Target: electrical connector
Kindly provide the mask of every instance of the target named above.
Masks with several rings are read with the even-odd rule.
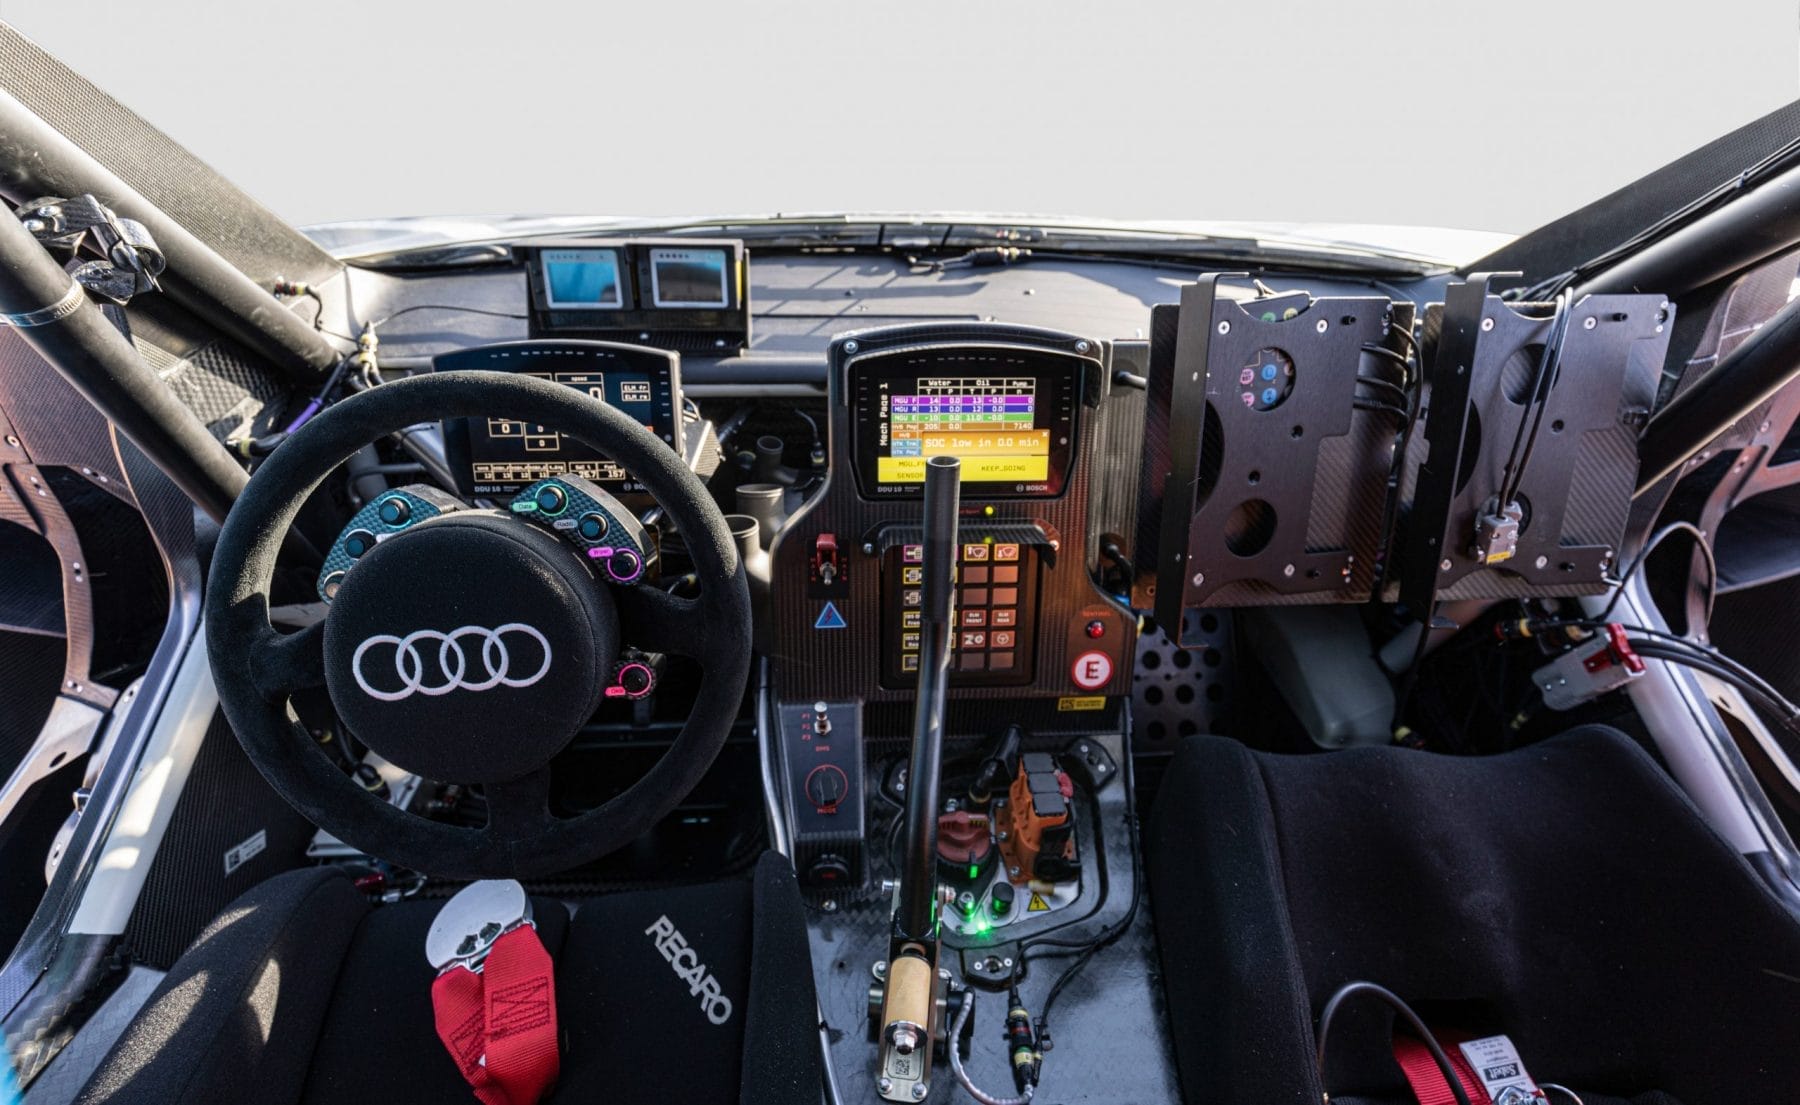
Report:
[[[1621,623],[1610,623],[1593,637],[1569,650],[1533,672],[1532,681],[1542,694],[1546,706],[1557,711],[1567,711],[1618,688],[1643,675],[1646,669],[1643,661],[1633,649]]]

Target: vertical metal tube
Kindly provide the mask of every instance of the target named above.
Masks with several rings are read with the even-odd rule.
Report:
[[[133,346],[13,215],[0,211],[0,312],[8,315],[21,336],[214,520],[222,521],[248,480],[244,469],[141,358]]]
[[[907,788],[906,852],[902,868],[901,897],[895,919],[895,936],[906,940],[935,940],[936,930],[936,887],[935,866],[939,781],[951,643],[960,497],[960,461],[953,457],[934,457],[927,460],[923,504],[924,514],[920,669]]]

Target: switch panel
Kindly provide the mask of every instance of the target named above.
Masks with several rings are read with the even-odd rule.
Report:
[[[1033,679],[1037,617],[1038,553],[1030,544],[972,538],[966,528],[958,548],[949,680],[951,686],[1029,684]],[[916,685],[921,655],[923,586],[922,545],[909,544],[890,547],[883,558],[883,686],[899,687]]]
[[[786,787],[786,820],[792,837],[795,866],[804,885],[822,891],[859,886],[865,875],[862,846],[865,809],[862,754],[861,701],[782,703],[777,710],[777,746]]]

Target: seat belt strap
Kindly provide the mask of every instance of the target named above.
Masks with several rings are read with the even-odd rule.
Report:
[[[1456,1105],[1456,1098],[1432,1054],[1423,1042],[1410,1035],[1400,1034],[1393,1038],[1393,1053],[1405,1076],[1419,1105]],[[1472,1105],[1492,1105],[1492,1101],[1457,1045],[1458,1041],[1438,1036],[1439,1040]]]
[[[561,1069],[552,959],[537,933],[524,887],[512,880],[486,880],[470,884],[445,904],[427,935],[426,958],[440,971],[431,988],[436,1032],[482,1105],[535,1105],[555,1082]]]
[[[458,964],[441,974],[433,983],[432,996],[437,1033],[483,1105],[536,1105],[557,1078],[560,1064],[552,962],[534,928],[522,925],[499,937],[480,966],[480,973]]]
[[[1547,1099],[1525,1068],[1517,1049],[1507,1036],[1497,1035],[1475,1039],[1461,1033],[1433,1033],[1472,1105],[1544,1105]],[[1409,1035],[1397,1035],[1393,1041],[1393,1053],[1420,1105],[1455,1105],[1455,1095],[1428,1047],[1421,1040]]]

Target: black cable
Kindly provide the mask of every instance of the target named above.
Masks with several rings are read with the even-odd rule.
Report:
[[[1388,361],[1398,366],[1404,378],[1408,368],[1408,361],[1406,356],[1386,347],[1373,343],[1366,343],[1361,346],[1361,351]]]
[[[1468,1095],[1442,1047],[1410,1006],[1392,992],[1372,982],[1356,981],[1340,987],[1327,1001],[1320,1015],[1316,1058],[1320,1088],[1324,1089],[1328,1035],[1332,1021],[1344,1001],[1360,994],[1374,996],[1388,1005],[1407,1022],[1431,1054],[1458,1105],[1472,1105]]]
[[[367,325],[378,329],[394,319],[416,311],[435,310],[479,315],[500,318],[520,320],[527,320],[530,315],[513,312],[500,311],[455,304],[416,304],[395,311]],[[332,331],[323,331],[331,336],[350,341],[358,340],[350,336]]]
[[[1389,469],[1380,530],[1381,540],[1377,576],[1374,582],[1374,594],[1379,598],[1387,583],[1394,540],[1398,525],[1402,487],[1411,438],[1421,405],[1424,368],[1421,349],[1417,340],[1408,328],[1395,327],[1391,330],[1407,342],[1411,362],[1415,363],[1416,372],[1403,367],[1402,379],[1409,385],[1406,392],[1406,414],[1395,440]]]
[[[1357,384],[1373,387],[1395,396],[1400,403],[1404,404],[1409,403],[1411,394],[1407,388],[1393,382],[1375,377],[1359,375],[1356,379]]]
[[[1604,269],[1691,221],[1724,205],[1768,174],[1783,167],[1800,152],[1800,137],[1789,141],[1752,165],[1637,232],[1622,242],[1564,272],[1554,275],[1516,294],[1514,299],[1530,301],[1558,293],[1591,274]]]
[[[1140,907],[1142,892],[1141,864],[1138,849],[1138,827],[1135,813],[1128,810],[1126,818],[1126,831],[1130,845],[1132,880],[1132,896],[1126,912],[1119,920],[1088,941],[1073,941],[1042,937],[1021,942],[1019,953],[1019,968],[1015,971],[1014,984],[1018,981],[1018,971],[1024,968],[1029,950],[1037,948],[1079,949],[1078,951],[1048,952],[1030,958],[1036,959],[1055,958],[1074,953],[1074,961],[1060,973],[1053,983],[1035,1020],[1038,1036],[1046,1050],[1050,1047],[1049,1016],[1059,996],[1098,952],[1113,944],[1129,930]],[[1126,799],[1130,803],[1130,790]]]
[[[1782,696],[1759,677],[1747,678],[1752,674],[1685,649],[1672,647],[1657,641],[1632,641],[1632,648],[1642,657],[1677,664],[1708,673],[1736,687],[1779,721],[1782,728],[1800,732],[1800,708]]]
[[[1612,613],[1623,596],[1625,587],[1639,570],[1646,564],[1649,557],[1662,542],[1677,532],[1685,533],[1691,536],[1706,562],[1708,570],[1708,589],[1705,610],[1706,624],[1710,623],[1719,583],[1716,557],[1706,534],[1690,521],[1675,521],[1655,531],[1619,578],[1614,594],[1596,619],[1603,623],[1609,621]]]
[[[1390,403],[1386,403],[1375,400],[1358,398],[1352,402],[1355,409],[1373,412],[1390,414],[1399,419],[1405,419],[1409,416],[1407,411]]]
[[[1515,500],[1541,425],[1543,412],[1548,403],[1549,393],[1560,370],[1560,348],[1572,307],[1568,294],[1558,294],[1553,307],[1549,331],[1534,377],[1509,450],[1497,496],[1498,509],[1503,511],[1507,505]],[[1528,435],[1526,429],[1528,423],[1533,425]]]

